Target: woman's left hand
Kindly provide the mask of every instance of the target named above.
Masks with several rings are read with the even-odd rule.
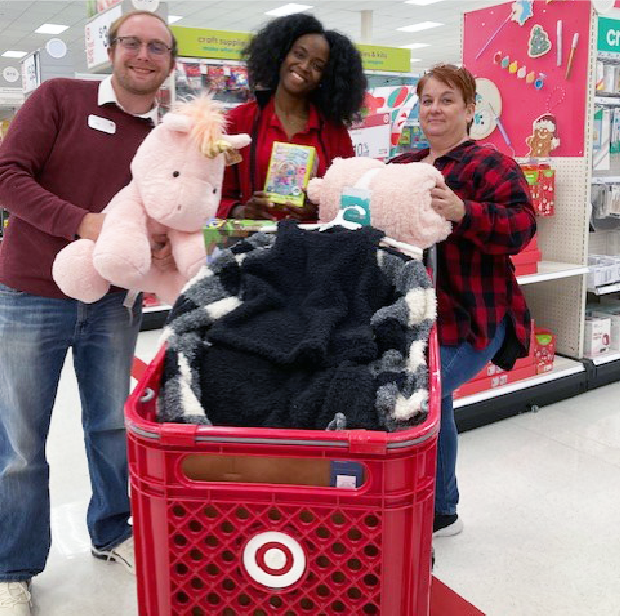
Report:
[[[446,184],[443,177],[430,192],[432,199],[431,206],[436,212],[448,220],[454,222],[460,222],[465,214],[465,208],[464,203]]]
[[[306,198],[302,207],[294,205],[290,203],[284,204],[278,209],[285,215],[285,219],[291,219],[300,222],[316,222],[318,218],[318,205],[311,202]]]

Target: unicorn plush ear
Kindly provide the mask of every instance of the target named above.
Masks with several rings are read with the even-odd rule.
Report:
[[[184,133],[189,133],[192,127],[192,120],[189,116],[177,113],[167,113],[163,118],[162,122],[169,130]]]
[[[310,201],[317,204],[320,202],[321,192],[324,180],[321,178],[313,178],[308,182],[307,189],[307,196]]]

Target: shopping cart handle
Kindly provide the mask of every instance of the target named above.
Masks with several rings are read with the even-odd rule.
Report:
[[[349,444],[348,449],[350,453],[373,454],[386,454],[387,448],[388,436],[386,432],[379,431],[359,430],[349,430],[347,433]]]

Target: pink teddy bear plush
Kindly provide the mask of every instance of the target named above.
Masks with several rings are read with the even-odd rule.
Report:
[[[370,221],[372,226],[385,232],[388,237],[420,248],[427,248],[444,239],[451,233],[451,224],[431,207],[431,191],[442,178],[441,173],[431,165],[426,163],[386,164],[371,158],[336,158],[323,177],[310,180],[307,189],[307,196],[311,201],[319,204],[319,218],[321,222],[327,222],[335,219],[339,209],[341,196],[346,188],[362,188],[370,191]]]
[[[208,97],[201,97],[176,107],[175,112],[164,116],[163,120],[145,139],[138,149],[131,165],[132,181],[113,198],[105,209],[106,215],[101,232],[96,242],[86,239],[74,241],[58,253],[53,265],[53,277],[60,289],[68,296],[87,303],[94,302],[105,295],[111,284],[122,288],[156,293],[161,300],[172,304],[187,281],[195,275],[205,260],[203,229],[208,220],[214,217],[220,200],[226,154],[249,145],[250,137],[244,134],[231,136],[223,135],[224,119],[220,105]],[[154,235],[166,235],[172,248],[175,266],[165,271],[154,266],[151,255]]]

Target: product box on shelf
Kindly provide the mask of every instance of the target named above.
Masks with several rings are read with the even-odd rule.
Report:
[[[587,285],[590,289],[620,281],[620,261],[619,257],[614,257],[603,255],[589,255],[588,258],[589,271],[587,279]]]
[[[466,383],[459,387],[454,393],[455,399],[497,387],[536,375],[535,364],[535,353],[536,349],[535,340],[535,328],[534,321],[531,321],[531,331],[529,355],[524,358],[518,359],[511,371],[506,371],[491,363],[489,363],[474,377]]]
[[[536,164],[526,164],[521,166],[529,186],[534,209],[537,215],[542,216],[552,216],[554,212],[555,186],[555,172],[547,163],[540,163]]]
[[[596,317],[585,318],[584,345],[584,354],[589,357],[594,357],[600,355],[609,351],[611,342],[611,319],[607,317],[606,318]]]
[[[455,390],[453,395],[454,399],[458,399],[492,389],[495,389],[536,375],[536,366],[532,364],[528,366],[488,377],[470,381],[464,384]]]
[[[519,359],[516,361],[512,370],[517,370],[529,367],[535,363],[535,325],[533,320],[531,320],[531,333],[530,338],[529,353],[527,357]],[[506,373],[508,372],[489,362],[478,374],[469,381],[470,382]]]
[[[535,235],[529,244],[517,255],[512,255],[511,260],[515,268],[515,274],[518,276],[533,274],[537,273],[538,269],[538,263],[542,258],[542,254],[538,247],[537,240],[537,236]]]
[[[616,305],[602,305],[594,309],[590,313],[593,318],[603,318],[610,319],[610,348],[613,350],[620,351],[620,307],[618,302]]]
[[[536,328],[534,335],[534,350],[536,373],[541,374],[551,371],[553,367],[556,349],[556,335],[550,330],[543,328]]]

